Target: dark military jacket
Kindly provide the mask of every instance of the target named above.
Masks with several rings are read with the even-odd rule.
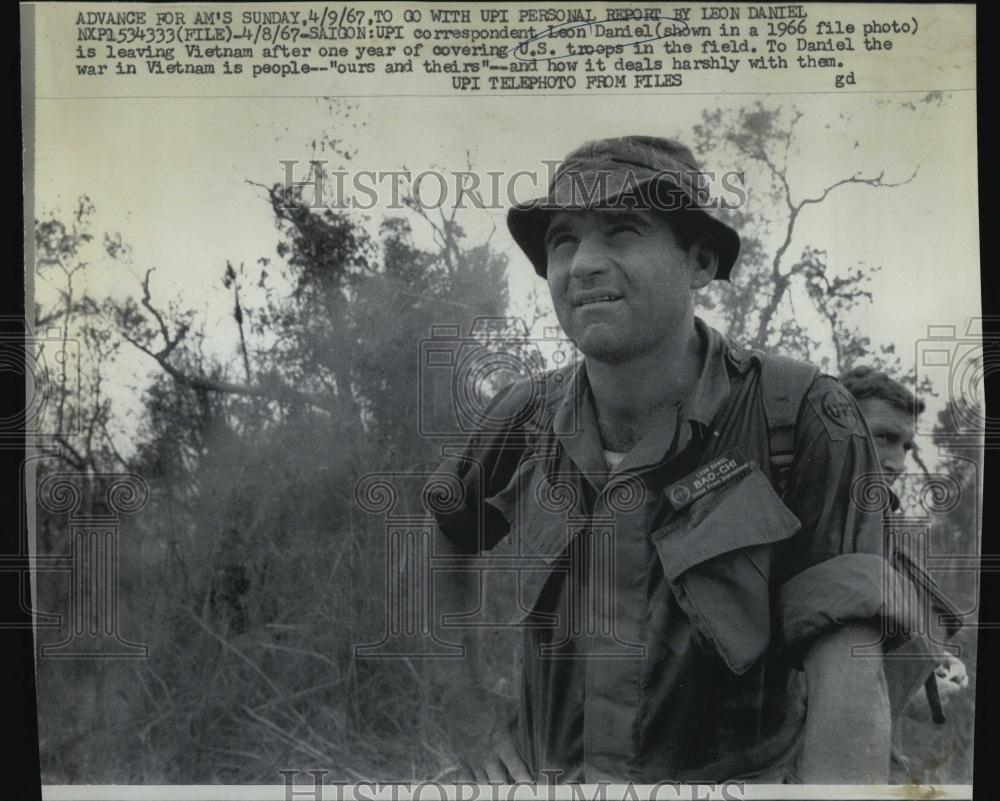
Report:
[[[698,320],[703,359],[696,384],[671,421],[642,440],[610,474],[605,462],[584,366],[547,373],[542,383],[518,382],[499,392],[485,416],[490,425],[471,437],[462,455],[445,461],[440,472],[463,485],[464,503],[436,519],[441,529],[462,551],[489,554],[495,569],[514,575],[510,615],[523,628],[522,685],[515,729],[517,746],[536,777],[557,770],[559,781],[718,781],[740,778],[777,783],[791,776],[805,721],[802,657],[815,638],[851,620],[879,622],[888,634],[857,654],[880,659],[885,646],[915,624],[891,597],[906,581],[884,558],[883,516],[887,490],[869,480],[878,470],[875,449],[854,399],[835,379],[820,375],[810,388],[799,412],[794,460],[781,498],[774,487],[760,384],[760,357],[731,349],[722,336]]]

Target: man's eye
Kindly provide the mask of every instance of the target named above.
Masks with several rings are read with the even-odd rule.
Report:
[[[613,235],[624,233],[638,234],[639,232],[638,228],[631,224],[619,224],[614,226],[610,230],[610,234]]]
[[[574,237],[567,233],[559,234],[550,239],[547,244],[547,249],[550,251],[554,250],[564,245],[570,244],[574,241]]]
[[[889,436],[885,434],[874,434],[874,439],[879,442],[888,444],[892,440]]]

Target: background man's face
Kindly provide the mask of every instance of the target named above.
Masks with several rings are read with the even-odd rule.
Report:
[[[913,415],[880,398],[869,397],[858,402],[870,428],[878,450],[880,465],[885,472],[890,474],[893,481],[904,471],[906,455],[913,447],[913,441],[915,433]]]
[[[680,247],[663,212],[628,210],[603,212],[585,210],[554,213],[545,238],[548,261],[548,282],[557,316],[566,334],[575,341],[585,356],[602,361],[619,362],[649,351],[681,332],[693,299],[695,258]]]

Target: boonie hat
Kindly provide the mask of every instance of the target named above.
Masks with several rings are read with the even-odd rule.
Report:
[[[507,223],[512,236],[528,257],[540,277],[547,277],[547,260],[544,239],[551,214],[559,210],[645,208],[669,212],[682,210],[691,215],[691,223],[702,225],[704,235],[714,242],[719,256],[717,278],[727,280],[740,252],[740,239],[737,232],[709,212],[711,199],[704,181],[698,178],[704,174],[690,150],[679,142],[665,138],[635,135],[588,142],[570,153],[556,170],[546,197],[514,206],[508,211]]]

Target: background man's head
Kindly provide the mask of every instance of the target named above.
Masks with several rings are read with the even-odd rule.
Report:
[[[877,448],[882,469],[895,480],[904,470],[906,456],[914,447],[915,425],[916,419],[924,410],[925,404],[908,389],[884,373],[867,366],[858,366],[845,373],[840,380],[857,401],[872,433]]]
[[[507,218],[512,235],[530,259],[537,273],[548,281],[555,310],[564,330],[589,358],[619,362],[656,346],[691,321],[694,291],[717,277],[727,279],[739,253],[740,241],[735,231],[705,210],[710,200],[703,172],[688,149],[673,140],[640,136],[591,141],[569,154],[554,175],[546,198],[512,208]]]

